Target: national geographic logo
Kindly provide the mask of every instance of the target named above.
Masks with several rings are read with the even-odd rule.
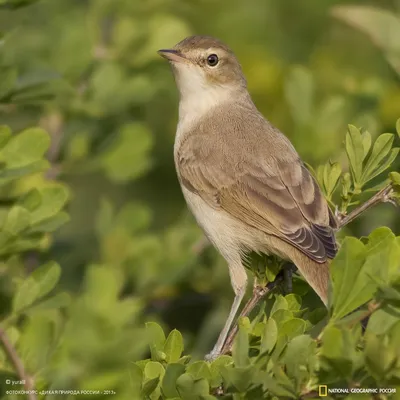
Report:
[[[326,397],[330,394],[392,394],[396,393],[396,388],[328,388],[327,385],[319,385],[319,389],[318,391],[320,397]]]

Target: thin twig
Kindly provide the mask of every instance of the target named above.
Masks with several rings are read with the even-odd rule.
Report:
[[[47,171],[46,176],[47,179],[52,180],[56,179],[61,172],[61,168],[57,163],[61,150],[61,148],[64,132],[64,122],[62,114],[58,112],[52,112],[41,119],[40,124],[50,135],[51,139],[50,147],[47,154],[47,158],[51,165],[51,168]]]
[[[270,282],[265,286],[260,286],[255,283],[252,296],[245,305],[237,319],[247,316],[256,306],[262,298],[263,298],[270,292],[279,284],[283,281],[284,277],[280,275],[272,282]],[[225,354],[231,351],[232,345],[238,330],[237,322],[231,330],[226,340],[223,348],[221,353]]]
[[[27,391],[27,396],[28,400],[37,400],[37,396],[34,392],[34,385],[33,380],[27,373],[21,359],[18,355],[16,350],[7,335],[4,329],[0,327],[0,340],[7,355],[21,381],[23,381],[25,391]]]
[[[364,203],[355,209],[347,215],[339,219],[338,224],[338,230],[342,228],[351,222],[364,212],[379,203],[384,202],[389,202],[394,203],[390,196],[393,190],[392,186],[393,185],[389,184],[382,189],[368,200]]]
[[[349,326],[354,326],[355,324],[363,321],[367,318],[382,306],[382,304],[381,302],[377,302],[373,300],[367,304],[367,308],[364,313],[361,314],[356,320],[352,321],[351,325]]]

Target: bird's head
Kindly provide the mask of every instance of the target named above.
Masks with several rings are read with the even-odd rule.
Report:
[[[224,44],[217,39],[207,36],[192,36],[183,40],[170,49],[159,50],[158,53],[165,58],[171,63],[178,88],[182,97],[192,95],[201,96],[202,92],[219,91],[227,92],[241,90],[246,90],[246,82],[240,64],[232,51]]]

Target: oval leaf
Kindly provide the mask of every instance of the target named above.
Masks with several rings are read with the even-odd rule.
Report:
[[[164,348],[164,352],[166,355],[167,362],[172,363],[176,362],[179,360],[184,349],[183,340],[181,333],[177,330],[172,330],[174,331],[171,331],[165,343]]]
[[[36,300],[42,297],[51,291],[57,283],[61,274],[61,268],[56,262],[50,262],[35,270],[27,279],[25,279],[15,294],[13,301],[13,312],[19,312],[32,304]]]

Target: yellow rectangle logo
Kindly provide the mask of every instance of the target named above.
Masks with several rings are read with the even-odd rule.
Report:
[[[326,397],[328,394],[327,385],[319,385],[319,396],[322,397]]]

